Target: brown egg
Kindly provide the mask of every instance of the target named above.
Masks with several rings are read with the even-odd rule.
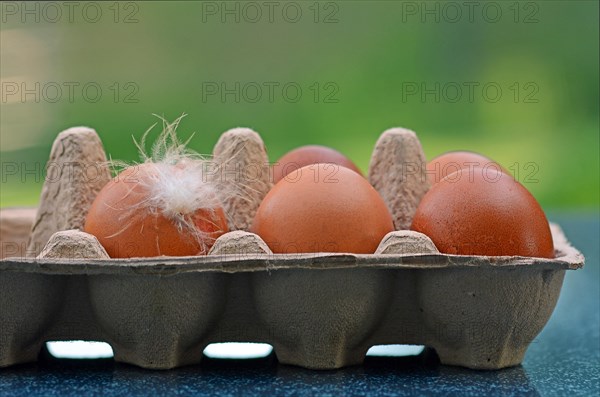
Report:
[[[438,182],[446,176],[463,168],[484,167],[500,170],[507,173],[503,167],[494,161],[478,153],[467,151],[450,151],[442,154],[432,159],[427,165],[427,173],[429,181],[433,184]]]
[[[411,229],[425,234],[430,237],[440,252],[451,254],[501,256],[520,256],[554,258],[554,251],[552,237],[546,216],[533,196],[519,183],[510,176],[494,169],[475,168],[471,170],[466,169],[450,174],[433,186],[423,198],[416,211],[412,224]]]
[[[273,166],[273,182],[276,183],[289,174],[292,173],[305,166],[318,163],[330,163],[340,165],[350,169],[362,175],[361,171],[358,168],[351,160],[339,152],[329,147],[317,145],[307,145],[295,149],[287,153],[278,160]],[[292,174],[291,179],[295,178]]]
[[[285,178],[275,185],[263,200],[254,219],[251,231],[259,235],[275,253],[337,252],[358,253],[373,253],[384,236],[394,229],[391,215],[379,193],[359,174],[347,168],[332,164],[315,164],[298,169],[296,180]]]
[[[205,208],[200,208],[187,212],[186,196],[175,197],[176,193],[169,193],[169,186],[154,186],[171,178],[172,189],[183,190],[177,184],[177,178],[182,171],[182,166],[157,165],[152,163],[147,163],[127,168],[110,182],[99,192],[88,213],[83,231],[95,235],[112,258],[167,256],[181,256],[206,254],[216,238],[228,231],[224,210],[212,202]],[[174,203],[179,207],[175,209],[168,207]],[[162,171],[157,167],[163,167]]]

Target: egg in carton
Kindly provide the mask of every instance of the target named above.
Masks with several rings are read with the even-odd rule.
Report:
[[[0,367],[36,360],[42,345],[49,340],[91,340],[108,342],[113,348],[115,360],[153,369],[168,369],[200,362],[205,346],[219,342],[258,342],[272,344],[279,362],[314,369],[331,369],[362,363],[369,347],[384,344],[418,344],[434,348],[442,363],[480,369],[497,369],[520,364],[528,346],[549,320],[558,298],[566,270],[583,267],[584,257],[569,244],[558,225],[550,225],[555,248],[555,258],[469,256],[440,254],[428,236],[407,230],[421,198],[429,188],[423,165],[426,161],[416,134],[406,129],[385,130],[374,148],[368,179],[379,192],[389,208],[397,229],[385,236],[374,254],[316,253],[294,254],[274,254],[260,237],[247,231],[260,203],[271,187],[268,171],[247,180],[240,180],[240,173],[230,172],[218,182],[246,186],[245,198],[225,201],[231,231],[219,237],[207,256],[111,259],[95,237],[81,231],[83,221],[95,195],[107,181],[102,145],[93,130],[77,128],[60,134],[52,149],[51,160],[58,165],[76,161],[84,171],[97,170],[95,179],[60,175],[51,181],[46,180],[36,217],[20,220],[33,225],[26,256],[3,258],[0,265]],[[235,129],[224,133],[214,149],[214,161],[224,169],[243,169],[251,165],[267,170],[267,155],[260,135],[248,129]],[[2,256],[15,255],[14,243],[20,238],[2,230]],[[16,210],[3,209],[0,217],[7,220]],[[65,149],[64,145],[87,145],[85,150]]]

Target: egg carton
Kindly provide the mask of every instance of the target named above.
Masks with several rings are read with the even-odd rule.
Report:
[[[31,233],[23,237],[23,227],[14,227],[13,237],[8,222],[3,222],[2,257],[18,252],[12,248],[27,244],[25,255],[0,259],[0,367],[35,361],[45,341],[74,340],[103,341],[112,345],[115,360],[151,369],[168,369],[200,362],[207,344],[222,342],[255,342],[272,344],[279,362],[314,369],[332,369],[362,363],[371,345],[398,344],[426,345],[436,350],[441,363],[479,369],[497,369],[521,364],[527,348],[548,321],[557,302],[566,270],[583,267],[584,257],[571,246],[558,226],[550,224],[556,253],[555,258],[465,256],[441,254],[424,234],[399,229],[385,236],[375,254],[314,253],[298,254],[273,254],[259,237],[244,230],[268,187],[268,182],[252,186],[255,199],[228,203],[234,216],[232,231],[220,237],[207,256],[107,259],[93,236],[65,229],[80,229],[81,216],[58,214],[48,199],[61,195],[60,188],[45,185],[36,217],[22,222],[33,225]],[[405,228],[427,186],[420,171],[400,170],[408,162],[425,161],[415,135],[402,129],[384,132],[375,149],[368,177],[389,206],[397,228]],[[241,156],[235,162],[248,164],[248,158],[264,159],[262,140],[249,130],[237,130],[222,136],[240,143],[227,157]],[[69,204],[74,188],[93,193],[90,180],[79,181],[68,180],[69,194],[59,203],[62,212],[67,204],[84,211],[94,194]],[[0,219],[7,219],[17,210],[4,209]],[[51,159],[64,152],[56,142]],[[43,249],[36,247],[36,238],[45,243]],[[394,202],[399,192],[408,199]]]

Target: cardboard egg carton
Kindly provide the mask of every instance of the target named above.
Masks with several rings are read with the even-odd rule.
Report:
[[[270,185],[266,152],[259,135],[248,129],[234,129],[224,134],[214,150],[216,163],[223,169],[242,169],[251,165],[268,172],[241,182],[249,189],[245,199],[226,202],[231,231],[220,237],[207,256],[110,259],[95,237],[79,231],[95,194],[107,180],[105,170],[97,164],[104,155],[99,139],[83,154],[76,150],[64,150],[65,132],[58,136],[50,158],[61,165],[77,159],[80,171],[88,172],[96,163],[96,178],[60,178],[45,184],[37,214],[19,209],[4,209],[0,214],[2,223],[0,267],[0,367],[36,360],[45,341],[72,340],[105,341],[112,346],[116,361],[154,369],[167,369],[200,362],[205,346],[219,342],[258,342],[271,344],[280,362],[315,369],[331,369],[362,363],[369,347],[384,344],[413,344],[434,347],[442,363],[480,369],[497,369],[521,363],[528,346],[548,321],[557,301],[566,270],[583,267],[584,257],[569,244],[558,225],[551,225],[556,258],[464,256],[441,254],[427,236],[403,229],[387,234],[374,254],[307,253],[303,254],[273,254],[259,236],[245,231]],[[407,229],[420,199],[429,188],[423,165],[426,161],[416,135],[408,130],[396,129],[385,131],[375,146],[368,177],[387,203],[397,228]],[[67,132],[68,142],[90,142],[89,129],[72,129]],[[230,172],[219,183],[240,183],[240,179]],[[22,236],[28,224],[33,232]]]

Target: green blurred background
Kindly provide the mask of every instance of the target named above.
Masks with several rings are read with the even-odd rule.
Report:
[[[79,124],[97,129],[111,158],[127,160],[138,159],[131,136],[139,137],[155,121],[154,112],[171,119],[187,112],[179,132],[184,138],[196,131],[190,146],[203,153],[210,153],[220,134],[231,127],[248,126],[262,134],[272,161],[296,146],[312,143],[329,145],[345,153],[366,171],[374,143],[383,130],[397,125],[417,131],[428,159],[448,150],[466,149],[484,153],[513,171],[519,169],[521,180],[548,210],[577,209],[597,211],[599,202],[599,158],[598,1],[481,2],[470,12],[464,2],[403,2],[383,1],[242,3],[238,2],[181,2],[77,3],[71,13],[60,1],[51,8],[42,4],[26,5],[8,2],[2,3],[0,138],[3,168],[0,207],[37,204],[43,180],[34,170],[42,170],[57,132]],[[24,175],[6,173],[8,163],[18,164]],[[231,93],[222,98],[222,88],[234,89],[239,82],[239,100]],[[101,87],[102,95],[94,103],[95,87]],[[293,101],[296,87],[303,89],[298,101]],[[23,96],[23,87],[38,93]],[[269,98],[269,83],[274,86],[273,98]],[[256,86],[262,87],[262,96],[257,99]],[[55,85],[63,87],[59,100]],[[472,98],[466,84],[474,86]],[[219,89],[213,96],[207,88]],[[68,84],[74,87],[70,98]]]

